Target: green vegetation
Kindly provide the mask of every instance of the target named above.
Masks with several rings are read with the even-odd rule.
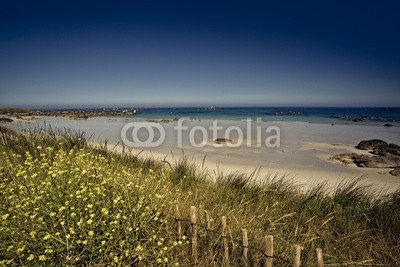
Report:
[[[39,131],[28,133],[18,133],[0,126],[0,265],[13,266],[58,266],[62,265],[115,266],[137,265],[142,266],[193,266],[190,255],[189,222],[182,221],[184,240],[177,242],[176,236],[174,204],[177,199],[180,204],[182,216],[188,219],[190,206],[195,205],[198,209],[198,223],[204,225],[203,212],[207,209],[214,220],[212,224],[215,234],[206,239],[206,230],[199,226],[199,254],[198,265],[207,267],[214,258],[218,267],[222,260],[219,217],[223,215],[227,217],[230,237],[235,240],[240,240],[242,227],[248,229],[250,246],[262,247],[264,233],[274,234],[275,241],[274,248],[275,254],[287,260],[274,259],[275,266],[291,266],[293,244],[299,244],[303,247],[302,256],[302,266],[316,266],[315,247],[323,248],[326,265],[373,265],[400,266],[400,191],[389,195],[376,198],[358,181],[340,185],[333,194],[327,194],[321,184],[305,193],[278,177],[268,177],[264,184],[254,183],[253,176],[246,176],[239,173],[212,177],[204,170],[187,160],[169,164],[147,160],[141,160],[127,153],[122,154],[112,153],[104,148],[89,145],[83,134],[67,132]],[[240,242],[230,242],[231,266],[243,266]],[[253,249],[251,255],[253,265],[259,266],[263,255]],[[210,255],[210,246],[216,255]]]

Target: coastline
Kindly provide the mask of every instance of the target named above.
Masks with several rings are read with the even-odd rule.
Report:
[[[328,188],[332,188],[343,180],[352,180],[362,177],[365,184],[371,184],[373,188],[392,192],[400,188],[400,179],[389,174],[390,168],[361,168],[344,164],[330,158],[340,153],[363,153],[353,147],[362,140],[379,138],[391,143],[400,143],[400,127],[384,127],[360,125],[338,125],[286,122],[263,122],[264,126],[274,125],[280,128],[281,134],[280,147],[247,147],[243,145],[238,147],[228,147],[224,145],[214,146],[212,138],[208,139],[205,147],[197,148],[188,145],[188,135],[183,136],[183,148],[175,146],[176,133],[173,128],[177,123],[172,120],[161,122],[167,133],[165,141],[161,146],[154,148],[134,148],[131,153],[138,154],[142,157],[150,157],[173,162],[180,159],[184,156],[198,165],[204,165],[210,173],[227,173],[240,172],[250,174],[255,172],[255,179],[261,182],[267,177],[280,176],[305,189],[318,183],[325,183]],[[142,121],[136,118],[130,119],[111,117],[99,117],[82,120],[77,120],[61,117],[39,117],[35,121],[4,124],[14,129],[28,129],[39,128],[45,124],[55,129],[69,128],[76,131],[83,131],[89,136],[94,135],[92,142],[103,143],[106,138],[110,148],[120,145],[117,150],[122,150],[120,135],[122,126],[127,122]],[[241,121],[219,120],[220,125],[224,127],[231,126],[244,127],[247,122]],[[211,120],[194,120],[184,122],[190,127],[202,125],[207,126],[211,125]],[[202,142],[201,137],[195,136],[196,142]]]

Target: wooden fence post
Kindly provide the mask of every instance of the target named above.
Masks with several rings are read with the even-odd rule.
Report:
[[[223,244],[224,248],[223,263],[225,266],[229,266],[229,251],[227,231],[227,224],[226,217],[224,216],[221,217],[222,231]]]
[[[204,211],[205,217],[206,226],[206,230],[209,231],[211,230],[211,223],[209,213],[208,211]]]
[[[215,264],[214,259],[214,254],[211,242],[210,234],[211,228],[211,223],[210,216],[208,211],[204,211],[206,227],[207,237],[207,248],[208,258],[212,260]]]
[[[294,258],[293,263],[293,267],[300,267],[301,261],[301,247],[298,245],[294,245],[293,248]]]
[[[271,235],[266,235],[264,238],[265,245],[264,249],[265,259],[264,263],[264,267],[272,267],[273,265],[273,236]]]
[[[321,248],[317,248],[316,251],[317,255],[317,259],[318,267],[324,267],[323,254],[323,252]]]
[[[243,255],[243,260],[246,266],[249,264],[248,257],[248,245],[249,247],[248,240],[247,231],[246,229],[242,229],[242,239]]]
[[[197,262],[197,231],[196,227],[197,221],[196,212],[196,208],[195,206],[191,206],[190,209],[190,219],[192,230],[192,239],[191,237],[192,243],[192,255],[195,265]]]
[[[182,232],[180,216],[181,216],[180,213],[178,201],[176,201],[175,206],[176,216],[175,220],[176,220],[177,231],[177,235],[178,241],[182,239]]]

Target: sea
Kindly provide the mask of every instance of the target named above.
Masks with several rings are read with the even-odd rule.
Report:
[[[141,108],[137,109],[136,118],[151,119],[172,119],[184,117],[188,117],[192,119],[209,119],[232,120],[245,120],[250,119],[254,120],[259,118],[263,121],[286,121],[304,123],[337,124],[370,125],[382,126],[387,125],[400,126],[400,108],[353,108],[345,108],[295,107],[291,108],[285,107],[225,107],[221,108],[217,107],[191,107],[187,108]]]

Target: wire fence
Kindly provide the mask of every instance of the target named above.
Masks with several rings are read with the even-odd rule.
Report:
[[[177,236],[177,241],[182,241],[183,237],[183,222],[189,228],[190,252],[191,261],[196,267],[199,260],[199,253],[211,255],[211,262],[206,266],[217,266],[215,260],[216,255],[222,258],[222,266],[232,266],[230,259],[234,253],[230,249],[229,243],[234,244],[239,244],[241,251],[242,262],[244,266],[254,266],[250,255],[258,254],[262,259],[262,266],[267,267],[272,267],[275,262],[281,263],[279,265],[298,267],[301,265],[301,253],[303,248],[298,244],[292,244],[292,257],[286,258],[281,255],[274,254],[274,236],[267,234],[263,236],[263,247],[249,244],[248,233],[246,229],[241,229],[241,240],[228,235],[227,217],[221,215],[219,228],[215,229],[211,228],[211,219],[208,211],[204,211],[204,224],[198,223],[198,216],[196,206],[190,206],[190,218],[185,218],[181,216],[179,204],[175,202],[175,220]],[[324,264],[323,250],[320,248],[316,248],[315,255],[316,266],[320,267],[329,266],[383,266],[385,265],[375,264],[369,260],[359,262],[335,263]],[[211,245],[211,240],[216,240],[221,243],[217,247]],[[199,245],[199,237],[203,238],[203,244],[205,243],[206,247]],[[205,236],[198,235],[198,229],[205,231]],[[199,251],[201,249],[204,251]]]
[[[228,228],[226,216],[223,216],[219,219],[221,224],[219,229],[211,229],[211,221],[208,210],[204,212],[204,217],[205,225],[198,223],[197,216],[198,216],[196,206],[190,206],[190,218],[183,218],[182,219],[178,203],[175,204],[175,218],[177,234],[177,239],[182,241],[182,223],[190,223],[190,235],[189,237],[191,245],[191,255],[194,265],[198,260],[198,228],[204,229],[208,238],[218,236],[222,241],[222,260],[223,266],[230,266],[230,250],[229,243],[233,242],[241,245],[243,262],[247,266],[251,266],[250,253],[259,253],[264,258],[263,263],[263,267],[272,267],[275,260],[280,261],[286,265],[292,262],[294,267],[299,267],[301,263],[301,246],[297,244],[293,245],[293,259],[288,259],[279,255],[274,255],[273,238],[272,234],[263,236],[264,244],[263,248],[249,244],[247,229],[241,229],[242,239],[237,239],[228,235]],[[316,253],[318,267],[323,267],[324,265],[322,249],[317,248]],[[209,253],[214,254],[213,248],[209,245],[208,250]]]

